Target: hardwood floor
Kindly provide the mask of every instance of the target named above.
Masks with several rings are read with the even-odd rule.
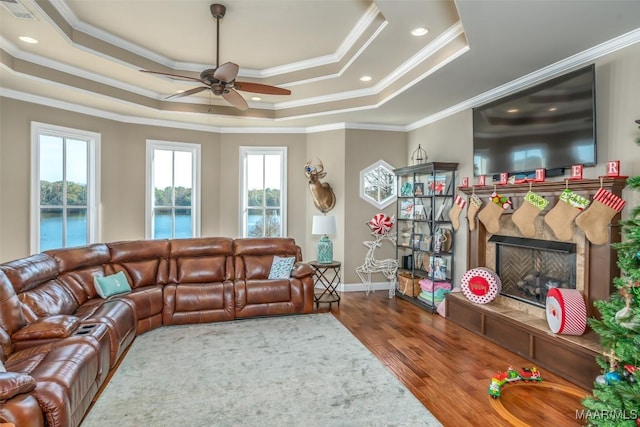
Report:
[[[362,292],[343,293],[339,309],[334,302],[331,311],[372,353],[376,355],[439,420],[445,427],[476,426],[573,426],[584,425],[583,421],[576,418],[576,411],[582,409],[581,398],[549,387],[555,384],[571,387],[584,395],[590,393],[541,368],[543,386],[505,386],[500,401],[492,401],[488,394],[490,379],[495,373],[504,371],[510,366],[517,368],[531,366],[531,362],[462,328],[437,314],[433,314],[398,298],[389,299],[387,291],[378,291],[368,295]],[[493,406],[502,406],[504,412],[513,416],[512,422],[506,421]],[[380,395],[380,404],[393,404]],[[329,311],[328,305],[321,305],[319,312]]]

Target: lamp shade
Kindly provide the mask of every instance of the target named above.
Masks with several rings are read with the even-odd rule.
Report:
[[[337,232],[336,218],[333,216],[318,215],[313,217],[312,230],[312,234],[317,235],[335,235]]]

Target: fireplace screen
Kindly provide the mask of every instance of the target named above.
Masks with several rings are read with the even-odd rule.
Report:
[[[493,235],[489,241],[496,243],[496,271],[500,278],[502,283],[501,295],[517,299],[538,306],[545,307],[547,293],[550,288],[557,287],[576,289],[576,261],[575,244],[543,240]]]

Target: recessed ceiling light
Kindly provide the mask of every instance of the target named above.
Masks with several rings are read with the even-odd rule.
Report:
[[[38,43],[38,40],[34,38],[27,36],[20,36],[19,39],[24,42],[27,43],[34,44]]]
[[[252,98],[251,96],[251,100],[255,101],[259,101],[263,99],[262,98],[257,96],[253,96]]]
[[[547,110],[551,112],[558,110],[557,109],[557,107],[551,107]]]
[[[412,35],[418,37],[426,35],[429,31],[429,29],[425,27],[420,27],[413,29],[411,32]]]
[[[367,75],[363,75],[365,76],[360,77],[360,81],[365,82],[371,81],[372,79],[372,77]]]
[[[510,113],[515,113],[519,111],[519,109],[515,108],[511,108],[513,109],[508,109],[507,112]]]

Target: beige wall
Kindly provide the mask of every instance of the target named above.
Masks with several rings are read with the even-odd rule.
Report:
[[[288,146],[288,232],[301,246],[306,260],[315,259],[318,236],[311,236],[312,215],[319,213],[314,207],[303,171],[304,161],[320,158],[324,163],[327,174],[325,181],[331,183],[337,198],[336,207],[330,212],[337,217],[338,235],[333,237],[335,259],[343,261],[343,283],[359,284],[354,268],[362,263],[366,252],[362,242],[370,237],[365,223],[378,209],[359,198],[359,171],[381,158],[397,168],[409,164],[411,154],[420,143],[432,161],[452,161],[460,163],[458,177],[472,176],[472,119],[470,109],[410,132],[339,130],[305,134],[225,134],[130,124],[0,97],[0,262],[29,255],[30,121],[36,121],[97,132],[102,135],[101,167],[102,171],[101,240],[107,241],[144,238],[145,140],[150,139],[197,143],[202,146],[202,235],[236,236],[238,232],[238,203],[239,145]],[[602,175],[606,160],[621,160],[624,175],[640,175],[640,148],[633,143],[639,132],[634,120],[640,119],[640,86],[636,83],[640,70],[640,43],[596,60],[599,165],[584,170],[587,177]],[[456,240],[456,261],[455,276],[459,278],[466,269],[466,223],[463,219]],[[640,205],[640,194],[626,190],[627,207]],[[383,247],[375,257],[393,257],[393,248]],[[395,208],[389,207],[383,211],[392,214]]]
[[[145,238],[145,155],[147,139],[200,144],[202,157],[201,189],[201,235],[206,236],[238,236],[238,226],[239,145],[288,146],[289,210],[288,232],[304,247],[307,234],[305,219],[298,213],[306,211],[305,198],[307,191],[303,168],[306,157],[306,134],[224,134],[124,123],[0,97],[1,114],[0,119],[0,242],[0,262],[27,256],[30,252],[29,230],[30,188],[30,125],[34,121],[101,133],[101,242]]]
[[[336,216],[337,230],[337,236],[329,236],[333,244],[334,260],[345,262],[345,207],[349,202],[345,192],[344,176],[345,172],[345,130],[335,130],[331,131],[308,134],[306,143],[307,153],[307,159],[316,165],[319,159],[323,163],[326,176],[322,181],[330,184],[334,192],[336,199],[335,207],[326,214]],[[311,235],[312,216],[323,214],[315,208],[308,184],[305,179],[305,209],[303,214],[309,239],[303,247],[303,253],[305,260],[312,260],[317,259],[317,243],[321,236]],[[299,172],[303,173],[304,161]]]
[[[584,169],[585,178],[595,178],[605,173],[605,165],[608,160],[620,160],[622,173],[631,176],[640,175],[640,147],[635,146],[634,141],[640,134],[634,120],[640,119],[640,86],[637,79],[640,74],[640,43],[601,58],[596,61],[596,82],[598,165]],[[430,161],[450,161],[459,163],[458,181],[467,175],[473,183],[473,164],[472,115],[471,110],[466,110],[409,133],[408,140],[408,151],[406,161],[409,162],[411,154],[420,143],[426,151]],[[467,231],[466,212],[460,215],[462,225],[456,235],[455,277],[459,279],[466,270]],[[623,218],[629,208],[640,205],[640,195],[626,189],[622,196],[627,200],[627,206],[623,212]]]
[[[220,235],[231,237],[237,236],[241,234],[239,219],[240,199],[239,152],[240,146],[270,146],[287,147],[288,213],[288,235],[295,238],[297,243],[304,248],[306,237],[306,229],[304,219],[299,213],[305,209],[305,205],[303,195],[306,190],[306,181],[303,171],[306,154],[306,135],[302,134],[221,134],[220,139],[220,154],[217,159],[215,168],[219,171],[216,184],[211,186],[219,195],[219,205],[214,209],[206,211],[203,206],[203,215],[211,215],[211,220],[216,222],[216,229]],[[304,252],[303,257],[308,258]]]
[[[345,235],[345,254],[349,254],[343,260],[343,284],[357,284],[361,283],[355,272],[356,267],[363,264],[367,250],[362,241],[372,240],[370,229],[366,224],[376,213],[383,212],[391,216],[396,214],[396,203],[392,204],[385,209],[381,210],[360,197],[360,171],[380,160],[384,160],[395,168],[405,166],[406,150],[406,132],[400,132],[356,130],[347,130],[346,135],[345,157],[347,166],[345,172],[344,179],[347,198],[344,223]],[[382,247],[376,250],[375,259],[395,258],[395,248],[389,241],[384,241]],[[380,274],[376,274],[372,276],[372,282],[385,282],[386,278]]]

